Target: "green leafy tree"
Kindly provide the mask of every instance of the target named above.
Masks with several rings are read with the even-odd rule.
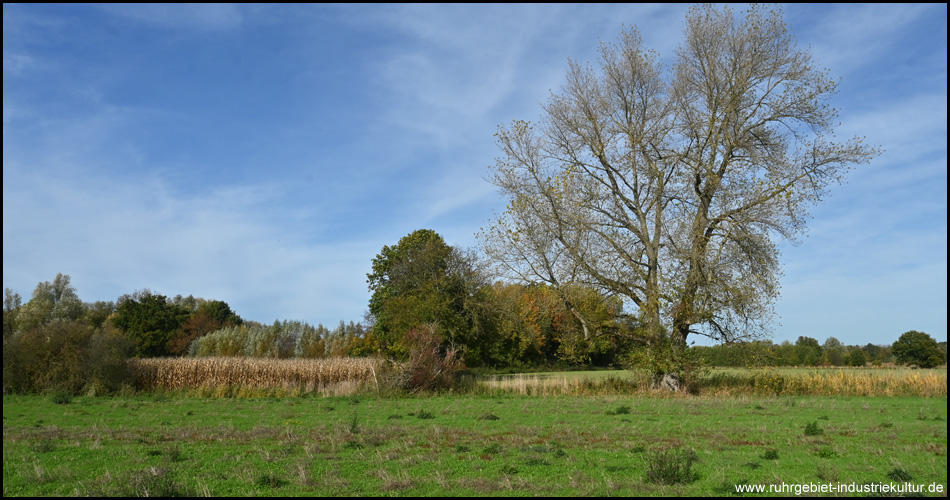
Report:
[[[71,277],[60,272],[52,282],[42,282],[37,285],[29,302],[22,306],[17,316],[17,326],[19,330],[28,331],[48,324],[54,321],[73,321],[81,318],[84,312],[83,304],[77,295],[76,290],[70,283]]]
[[[822,359],[822,350],[821,346],[816,339],[809,337],[801,336],[796,340],[795,347],[795,355],[796,363],[801,366],[814,366],[820,363]]]
[[[199,298],[200,302],[193,300],[196,309],[170,337],[168,343],[170,355],[184,355],[188,353],[190,344],[196,339],[227,326],[241,325],[243,321],[230,307],[226,302],[216,300],[208,301]],[[173,299],[172,304],[187,311],[187,305]]]
[[[856,138],[838,143],[833,136],[837,112],[827,102],[838,84],[813,61],[809,51],[798,48],[777,7],[754,5],[738,20],[729,7],[697,6],[686,17],[684,38],[672,63],[664,66],[635,31],[624,31],[615,45],[603,44],[599,70],[570,61],[563,90],[549,98],[538,126],[519,120],[496,134],[503,155],[496,164],[492,180],[510,200],[507,207],[481,236],[486,252],[509,278],[527,282],[545,282],[560,289],[579,283],[590,283],[636,307],[640,334],[647,343],[684,350],[689,335],[698,334],[725,342],[758,338],[767,334],[779,285],[778,237],[793,240],[804,231],[810,209],[854,165],[867,162],[879,152]]]
[[[915,365],[922,368],[932,368],[943,364],[946,360],[945,354],[939,347],[935,339],[929,335],[918,331],[913,330],[903,333],[900,338],[892,345],[892,352],[898,363],[906,365]]]
[[[773,346],[773,358],[775,361],[777,366],[793,366],[798,364],[796,350],[796,346],[787,340],[783,340],[780,344]]]
[[[822,347],[823,357],[823,361],[827,364],[834,366],[841,366],[845,364],[845,346],[836,337],[828,337]]]
[[[859,347],[855,346],[849,351],[848,356],[848,365],[856,367],[862,367],[866,365],[867,361],[867,357],[863,349]]]
[[[294,356],[300,358],[323,358],[327,356],[327,340],[329,332],[321,323],[316,327],[303,324],[300,330],[295,348]]]
[[[170,303],[164,295],[152,294],[148,289],[120,297],[115,313],[111,319],[113,326],[121,330],[134,345],[136,357],[155,357],[166,356],[170,354],[168,342],[172,335],[189,318],[189,311],[180,306]]]
[[[372,293],[369,304],[369,312],[375,318],[374,332],[386,354],[402,357],[407,354],[403,339],[410,330],[424,325],[437,324],[440,332],[449,342],[465,343],[472,330],[470,321],[465,312],[465,304],[470,292],[467,281],[475,275],[473,267],[457,250],[446,244],[441,236],[432,230],[419,229],[400,239],[396,246],[385,246],[373,260],[371,273],[367,275],[369,288]]]
[[[13,335],[17,330],[17,317],[22,305],[22,297],[8,288],[4,288],[3,319],[3,338],[5,339]]]
[[[95,303],[84,303],[84,312],[82,317],[82,321],[91,327],[97,330],[101,329],[105,324],[108,319],[115,311],[115,303],[110,301],[96,301]]]

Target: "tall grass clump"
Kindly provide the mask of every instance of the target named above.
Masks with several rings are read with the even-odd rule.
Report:
[[[486,394],[507,394],[552,396],[609,395],[618,395],[650,391],[651,375],[645,371],[632,371],[596,377],[586,377],[571,373],[553,374],[528,374],[498,375],[481,378],[475,386],[474,392]]]
[[[693,468],[693,464],[699,460],[695,451],[678,448],[669,448],[671,449],[659,450],[651,453],[647,460],[647,467],[646,478],[648,482],[656,484],[667,485],[690,483],[697,479],[697,475]]]

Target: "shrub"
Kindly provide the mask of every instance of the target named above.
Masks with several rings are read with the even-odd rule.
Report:
[[[65,405],[71,403],[72,399],[72,395],[65,392],[57,391],[50,395],[50,400],[55,404],[61,405]]]
[[[623,405],[613,410],[608,410],[606,413],[609,415],[625,415],[630,414],[631,410],[630,406]]]
[[[412,393],[420,391],[435,391],[451,389],[457,385],[465,368],[461,358],[459,350],[452,346],[444,347],[442,337],[438,334],[436,325],[428,325],[412,330],[405,335],[404,343],[407,348],[409,360],[402,365],[402,370],[396,374],[396,384]]]
[[[769,371],[757,372],[753,373],[752,381],[755,392],[759,394],[778,395],[782,393],[786,386],[786,379],[780,374]]]
[[[4,339],[3,352],[3,389],[5,393],[53,393],[67,395],[77,395],[87,388],[94,388],[98,392],[113,392],[119,389],[126,378],[127,372],[125,357],[129,351],[127,342],[121,337],[94,332],[92,328],[80,322],[58,321]]]
[[[824,434],[824,430],[819,427],[816,420],[815,422],[810,423],[805,426],[804,434],[807,436],[816,436]]]
[[[913,476],[903,469],[899,467],[891,470],[886,476],[893,481],[898,482],[908,482],[913,480]]]

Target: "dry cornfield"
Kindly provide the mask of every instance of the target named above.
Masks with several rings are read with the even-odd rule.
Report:
[[[238,387],[256,389],[279,389],[309,392],[320,392],[332,386],[374,384],[378,387],[381,376],[391,367],[385,360],[377,358],[276,359],[268,358],[224,357],[198,357],[194,358],[151,358],[130,360],[130,369],[136,387],[145,390],[184,390],[200,388]]]
[[[853,372],[847,371],[825,373],[810,373],[786,377],[787,392],[792,394],[807,395],[872,396],[904,396],[945,397],[947,393],[947,380],[946,371],[941,374],[932,372],[928,373],[897,371],[872,372],[864,371]]]
[[[830,396],[894,396],[947,397],[947,376],[945,370],[925,371],[897,370],[828,370],[806,371],[777,369],[713,371],[696,379],[693,386],[698,394],[714,396],[767,395]],[[525,395],[553,395],[610,394],[637,392],[650,392],[649,378],[644,372],[631,371],[586,378],[576,373],[561,375],[514,375],[489,377],[478,381],[477,390],[489,393],[509,393]]]

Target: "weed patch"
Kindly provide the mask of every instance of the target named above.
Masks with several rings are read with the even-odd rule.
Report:
[[[260,474],[255,478],[254,483],[255,485],[263,487],[275,488],[279,488],[287,484],[287,481],[280,478],[274,474]]]
[[[895,482],[908,482],[913,480],[913,476],[902,468],[898,467],[893,469],[887,473],[887,478]]]
[[[697,479],[697,475],[693,468],[694,463],[699,461],[695,451],[678,448],[670,448],[652,453],[647,460],[647,467],[646,478],[648,482],[656,484],[667,485],[690,483]]]

